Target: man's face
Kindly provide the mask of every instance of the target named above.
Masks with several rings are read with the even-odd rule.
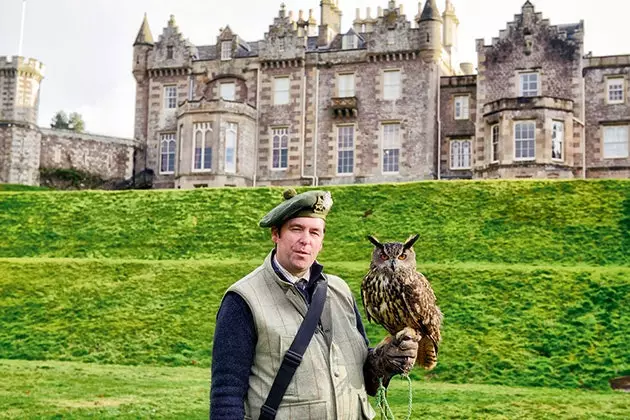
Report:
[[[279,263],[288,271],[294,275],[301,275],[309,268],[316,259],[322,247],[324,235],[325,221],[318,218],[301,217],[288,220],[281,228],[279,232],[277,228],[272,228],[272,239],[276,245],[276,257]]]

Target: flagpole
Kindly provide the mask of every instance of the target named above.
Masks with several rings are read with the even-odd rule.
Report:
[[[22,14],[21,21],[20,34],[18,52],[18,56],[22,56],[23,41],[24,31],[25,20],[26,8],[26,0],[22,0]]]

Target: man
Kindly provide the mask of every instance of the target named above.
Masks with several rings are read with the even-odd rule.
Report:
[[[322,191],[310,191],[297,195],[292,189],[285,193],[285,201],[278,205],[261,220],[260,227],[271,228],[271,237],[275,246],[261,266],[229,288],[218,311],[213,348],[210,419],[214,420],[231,419],[258,419],[283,360],[311,306],[315,290],[326,290],[327,295],[318,326],[282,398],[276,415],[276,419],[371,419],[375,414],[365,394],[375,395],[380,377],[386,387],[392,376],[410,368],[416,360],[417,344],[412,337],[402,335],[399,339],[384,339],[375,349],[370,349],[356,303],[347,284],[338,277],[323,273],[323,267],[315,260],[323,245],[326,217],[332,205],[330,193]]]

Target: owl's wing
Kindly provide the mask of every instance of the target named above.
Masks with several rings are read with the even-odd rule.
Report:
[[[368,322],[372,322],[372,319],[369,312],[368,308],[365,303],[365,292],[366,294],[365,285],[365,277],[361,286],[361,296],[362,304],[364,308]]]
[[[417,272],[415,281],[405,284],[401,297],[407,311],[407,325],[414,326],[424,335],[428,336],[433,342],[437,353],[440,334],[441,313],[435,303],[435,296],[426,279],[422,274]],[[425,283],[424,288],[421,282]]]
[[[361,287],[361,302],[363,305],[363,309],[365,309],[365,316],[367,317],[368,321],[368,322],[372,322],[372,317],[370,316],[370,312],[365,304],[365,288]]]

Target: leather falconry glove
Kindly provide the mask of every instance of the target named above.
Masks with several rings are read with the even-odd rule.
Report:
[[[387,387],[392,377],[398,374],[407,374],[414,366],[418,350],[418,342],[421,338],[412,328],[406,328],[398,332],[395,337],[389,336],[383,339],[369,354],[364,369],[364,373],[366,384],[366,388],[371,396],[375,394],[378,387],[379,378],[382,378],[383,386]]]

